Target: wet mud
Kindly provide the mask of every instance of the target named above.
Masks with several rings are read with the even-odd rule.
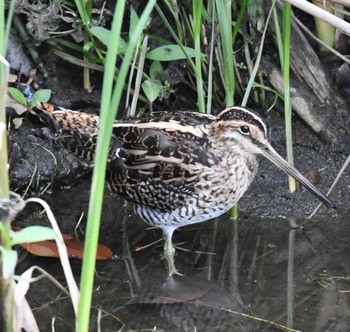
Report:
[[[175,232],[173,241],[177,249],[176,266],[185,275],[168,279],[162,257],[163,241],[147,246],[162,237],[161,231],[149,227],[133,215],[132,206],[111,193],[106,185],[100,236],[100,242],[109,246],[115,254],[113,259],[97,263],[91,330],[95,332],[100,309],[102,331],[132,331],[137,330],[180,331],[277,331],[281,328],[275,324],[288,325],[302,331],[345,331],[349,324],[349,300],[348,296],[350,268],[349,260],[350,246],[348,239],[349,230],[349,171],[345,172],[330,197],[337,207],[336,211],[324,207],[300,230],[291,230],[290,223],[301,224],[319,203],[312,195],[301,188],[293,194],[289,193],[286,175],[268,161],[261,158],[259,172],[253,184],[239,203],[240,212],[238,221],[231,221],[227,214],[218,219],[180,229]],[[10,130],[10,167],[11,189],[27,197],[38,196],[48,201],[64,234],[75,234],[84,239],[92,170],[85,167],[73,156],[56,144],[51,129],[34,115],[27,114],[19,128]],[[337,151],[326,145],[296,117],[293,122],[295,165],[303,174],[313,172],[318,186],[325,192],[331,185],[347,156],[345,152]],[[69,300],[46,280],[42,279],[32,284],[28,297],[42,331],[48,331],[53,324],[58,331],[74,331],[73,311]],[[55,92],[53,103],[74,109],[91,112],[98,112],[99,92],[87,93],[81,88],[79,72],[61,74],[71,68],[63,65],[57,72],[58,63],[53,63],[52,80],[46,86]],[[283,116],[275,110],[268,112],[260,111],[271,130],[271,143],[281,155],[285,155]],[[59,260],[30,256],[21,251],[22,260],[18,267],[18,274],[33,265],[40,265],[65,284]],[[16,219],[13,224],[22,227],[36,224],[49,225],[39,207],[31,204]],[[78,282],[82,262],[71,260]],[[9,121],[18,116],[9,111]],[[170,107],[177,107],[178,100]]]

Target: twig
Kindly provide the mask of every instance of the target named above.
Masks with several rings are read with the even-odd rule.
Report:
[[[341,30],[345,33],[349,35],[350,35],[350,24],[334,15],[311,3],[304,0],[287,0],[285,1],[296,7],[308,13],[313,16],[317,17],[326,22]]]

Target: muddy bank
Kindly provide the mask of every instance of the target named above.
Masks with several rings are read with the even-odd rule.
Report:
[[[110,192],[106,185],[100,236],[100,242],[109,245],[115,255],[113,260],[98,262],[92,314],[93,324],[97,319],[97,308],[104,311],[102,322],[103,330],[158,328],[167,331],[190,331],[216,327],[218,331],[235,328],[241,331],[276,330],[271,324],[263,323],[235,314],[239,312],[250,313],[286,325],[288,303],[293,302],[295,327],[306,331],[319,330],[326,326],[335,329],[348,324],[346,297],[340,291],[347,290],[346,280],[334,281],[333,277],[345,278],[350,272],[347,262],[349,225],[348,221],[349,207],[344,197],[349,197],[349,172],[345,172],[341,180],[330,197],[337,206],[337,210],[322,208],[312,221],[299,231],[290,231],[289,221],[302,222],[319,203],[311,194],[302,189],[293,194],[288,192],[286,175],[265,159],[261,157],[259,172],[251,187],[239,203],[240,213],[238,224],[233,224],[226,214],[218,219],[177,230],[174,235],[174,242],[177,248],[176,262],[178,269],[186,276],[177,278],[171,284],[167,278],[165,266],[162,258],[163,242],[157,242],[162,236],[160,229],[152,229],[133,215],[132,208]],[[24,115],[23,123],[18,129],[10,128],[10,173],[12,190],[30,196],[38,196],[46,200],[52,209],[64,234],[76,234],[84,240],[91,178],[91,171],[65,150],[56,144],[49,124],[41,122],[35,115]],[[347,157],[346,151],[335,150],[323,142],[298,118],[293,117],[293,129],[296,167],[305,175],[312,170],[317,186],[326,192]],[[74,319],[69,301],[45,279],[32,285],[28,298],[42,330],[50,330],[52,323],[51,317],[55,317],[55,327],[67,331],[74,331]],[[88,94],[80,87],[81,77],[72,67],[54,63],[49,86],[55,93],[52,101],[58,105],[94,113],[98,112],[99,91]],[[284,129],[283,116],[278,110],[267,112],[260,110],[270,129],[272,144],[281,155],[285,154]],[[38,264],[64,282],[59,261],[27,255],[17,267],[18,274],[30,266]],[[35,224],[49,225],[39,207],[31,204],[14,220],[14,225],[23,227]],[[80,278],[81,261],[71,260],[77,282]],[[291,283],[295,285],[293,299],[286,297]],[[292,279],[287,274],[288,268],[293,260]],[[195,109],[192,99],[184,109]],[[170,108],[175,110],[178,104],[177,99]],[[10,123],[16,115],[10,111]],[[96,76],[96,85],[101,83]]]

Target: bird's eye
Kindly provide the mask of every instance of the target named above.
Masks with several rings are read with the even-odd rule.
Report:
[[[249,126],[245,125],[244,125],[240,127],[240,132],[245,135],[246,135],[250,134],[250,130]]]

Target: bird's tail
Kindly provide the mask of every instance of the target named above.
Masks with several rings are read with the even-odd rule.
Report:
[[[99,127],[99,116],[82,112],[71,110],[45,103],[39,103],[33,111],[42,119],[46,122],[49,121],[54,126],[57,143],[79,158],[84,164],[91,166],[93,162]]]

